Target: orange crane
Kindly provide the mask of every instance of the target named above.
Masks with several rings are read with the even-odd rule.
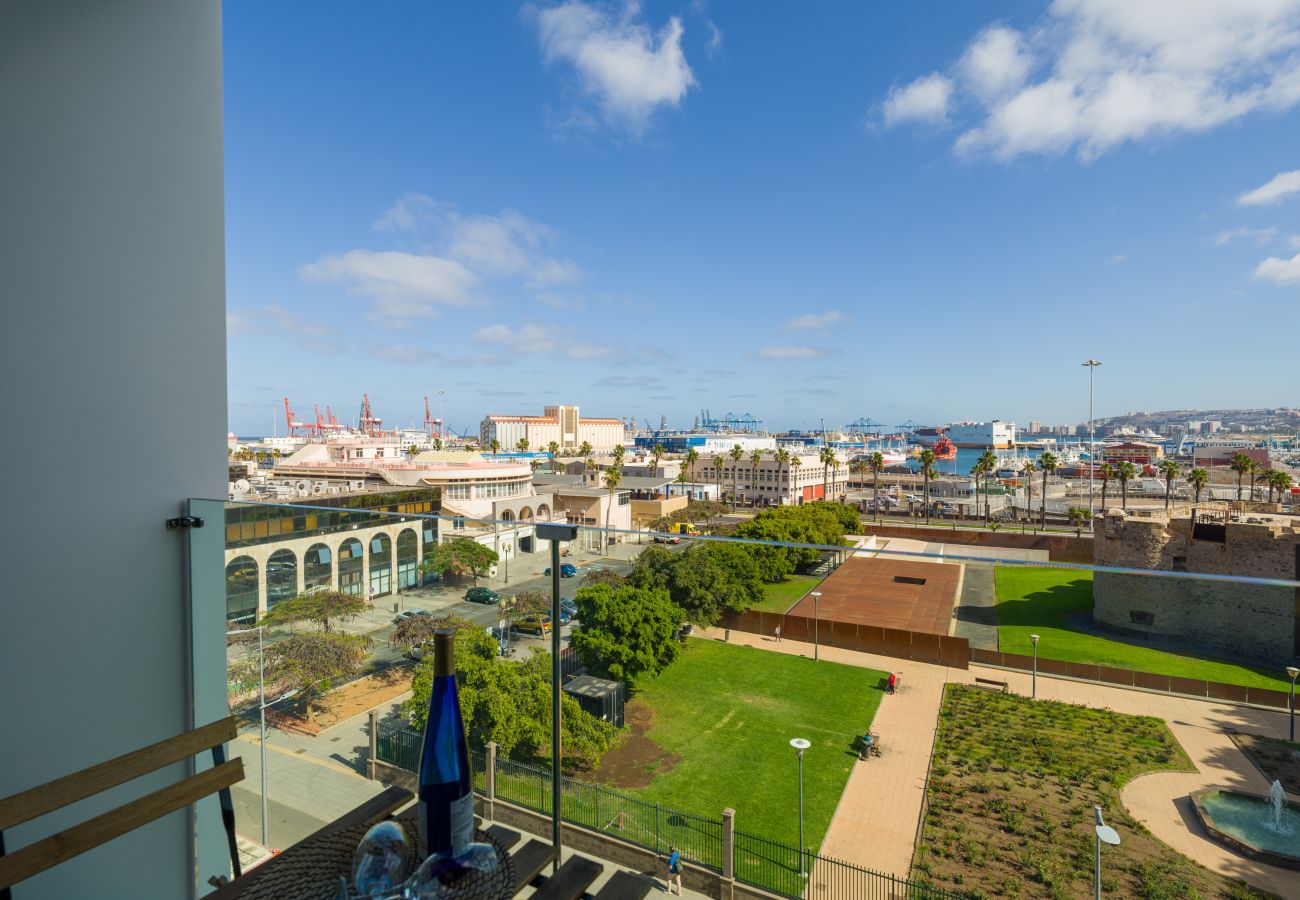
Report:
[[[381,430],[382,422],[382,418],[373,415],[371,409],[367,394],[363,394],[363,401],[359,425],[361,431],[370,436],[378,436]]]
[[[425,395],[424,400],[425,410],[424,425],[431,437],[435,435],[435,431],[440,437],[442,423],[441,419],[432,417],[429,405],[429,398]]]
[[[284,401],[286,417],[287,433],[292,436],[296,432],[305,432],[310,436],[314,431],[317,425],[307,422],[295,421],[294,416],[290,408],[289,400],[285,396]]]

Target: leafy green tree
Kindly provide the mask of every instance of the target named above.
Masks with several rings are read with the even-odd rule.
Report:
[[[752,549],[739,544],[706,542],[694,544],[681,552],[676,553],[654,546],[642,553],[627,580],[633,587],[667,590],[673,602],[683,610],[688,621],[699,626],[716,625],[725,610],[741,612],[759,602],[763,597],[760,569]]]
[[[832,462],[837,460],[834,450],[828,446],[823,446],[818,453],[818,460],[823,466],[823,499],[830,499],[828,483],[829,473]]]
[[[583,441],[578,449],[578,455],[585,458],[591,456],[593,452],[593,447],[589,441]]]
[[[298,594],[279,602],[262,616],[260,623],[267,626],[289,625],[296,622],[307,621],[318,625],[323,632],[331,632],[336,624],[354,619],[370,606],[364,597],[335,590],[320,590]]]
[[[1165,508],[1167,512],[1170,508],[1172,492],[1172,486],[1174,481],[1180,473],[1181,469],[1178,463],[1171,459],[1163,459],[1156,468],[1165,479]]]
[[[1054,474],[1058,468],[1058,460],[1055,454],[1049,451],[1041,455],[1038,462],[1038,466],[1042,473],[1041,512],[1040,527],[1046,529],[1046,513],[1047,483],[1049,475]]]
[[[1293,486],[1293,479],[1290,474],[1279,470],[1274,470],[1269,473],[1268,480],[1270,503],[1272,501],[1273,493],[1276,489],[1279,503],[1287,493]]]
[[[1136,466],[1131,462],[1127,460],[1122,460],[1115,464],[1115,478],[1120,482],[1122,499],[1122,506],[1123,510],[1127,511],[1127,484],[1133,479],[1137,477],[1138,473]]]
[[[419,448],[416,444],[412,444],[407,447],[406,451],[407,457],[413,459],[420,452]]]
[[[1115,477],[1115,468],[1110,462],[1104,462],[1097,468],[1096,473],[1101,481],[1101,495],[1100,506],[1104,514],[1106,506],[1106,500],[1109,481]]]
[[[607,584],[614,588],[621,587],[627,583],[627,578],[613,569],[601,568],[596,569],[588,568],[584,572],[579,582],[580,588],[599,584]]]
[[[488,443],[488,448],[495,457],[500,452],[501,446],[500,441],[494,438]]]
[[[1188,479],[1194,490],[1194,503],[1199,504],[1201,493],[1208,484],[1210,479],[1209,473],[1206,469],[1197,467],[1192,469],[1189,473]]]
[[[784,507],[764,511],[737,527],[736,536],[751,540],[841,546],[847,528],[853,528],[857,518],[853,510],[842,505],[817,501],[800,506]],[[776,583],[800,568],[815,564],[820,558],[822,551],[809,548],[764,546],[752,548],[762,581]]]
[[[521,438],[517,441],[516,448],[519,452],[527,452],[530,445],[529,441],[525,438]]]
[[[615,446],[612,451],[614,465],[621,468],[625,457],[626,449],[622,444]]]
[[[1243,476],[1250,473],[1254,465],[1254,461],[1249,456],[1244,453],[1238,452],[1233,457],[1230,464],[1230,469],[1237,474],[1237,500],[1241,501]]]
[[[364,636],[322,631],[293,634],[284,639],[265,645],[265,679],[279,687],[296,690],[303,695],[308,723],[314,721],[314,704],[320,694],[329,689],[333,682],[356,675],[364,669],[370,640]]]
[[[558,442],[554,441],[549,441],[547,449],[550,457],[552,474],[558,471],[558,457],[560,449]]]
[[[885,461],[883,455],[880,451],[874,451],[867,457],[867,463],[873,477],[873,502],[875,507],[876,517],[879,521],[880,508],[879,485],[879,476],[885,467]]]
[[[930,488],[931,481],[936,473],[935,465],[937,458],[932,448],[927,447],[922,450],[919,458],[920,464],[920,470],[923,477],[924,491],[925,520],[926,524],[930,524],[931,511]]]
[[[652,477],[657,474],[659,464],[666,452],[664,447],[660,443],[656,442],[651,449],[650,458],[651,462],[650,467],[650,474]]]
[[[733,477],[732,506],[733,511],[736,507],[739,499],[738,490],[739,461],[744,457],[744,450],[740,444],[734,444],[728,454],[732,461],[733,467],[732,471]]]
[[[575,597],[582,628],[573,635],[571,643],[586,666],[593,671],[635,685],[639,680],[656,674],[676,659],[681,649],[675,635],[685,619],[685,613],[673,603],[667,591],[624,586],[616,589],[604,583],[578,589]]]
[[[432,641],[437,631],[441,629],[449,629],[458,630],[466,628],[481,630],[477,625],[464,618],[453,615],[417,615],[406,617],[397,623],[390,635],[388,641],[390,647],[419,647]]]
[[[1070,525],[1076,528],[1076,535],[1081,534],[1082,526],[1088,522],[1088,512],[1086,508],[1075,506],[1070,506],[1067,512],[1067,515]]]
[[[794,453],[790,460],[789,473],[792,480],[792,486],[797,497],[802,495],[802,491],[798,487],[798,473],[803,464],[800,456]]]
[[[466,538],[459,538],[448,542],[439,544],[426,554],[426,560],[432,570],[444,575],[460,576],[471,575],[476,586],[479,577],[486,575],[499,560],[499,554],[493,549]]]
[[[695,473],[695,467],[699,460],[700,454],[696,448],[692,447],[687,450],[684,458],[685,464],[684,471],[689,471],[690,475],[690,480],[693,484],[696,480]]]
[[[440,451],[444,449],[444,443],[441,437],[435,437],[433,440],[433,449],[436,451]]]
[[[550,613],[552,609],[552,598],[549,591],[534,589],[520,592],[514,595],[502,598],[502,605],[513,616],[523,616],[536,614],[545,615]]]
[[[606,510],[606,529],[605,552],[608,553],[612,536],[610,526],[610,519],[616,498],[616,492],[622,478],[621,466],[615,464],[606,469],[602,477],[602,483],[609,494],[609,500]]]

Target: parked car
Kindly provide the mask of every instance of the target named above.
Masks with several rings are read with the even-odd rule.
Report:
[[[570,563],[562,563],[560,567],[560,574],[562,578],[574,577],[577,573],[576,567]],[[551,567],[547,567],[544,572],[545,576],[549,577],[552,573]]]
[[[395,624],[412,617],[417,616],[428,616],[433,614],[431,612],[422,608],[410,608],[397,614],[393,620]]]
[[[667,535],[659,534],[654,536],[653,541],[655,543],[671,544],[675,545],[680,543],[680,537],[673,535]]]
[[[466,601],[487,604],[496,604],[500,599],[499,593],[488,588],[484,587],[471,587],[466,592],[464,598]]]
[[[574,600],[567,598],[562,598],[560,602],[561,609],[568,614],[571,619],[576,619],[578,614],[578,609]]]
[[[549,632],[552,626],[552,618],[548,615],[533,614],[516,619],[513,623],[513,627],[518,631],[543,635]]]

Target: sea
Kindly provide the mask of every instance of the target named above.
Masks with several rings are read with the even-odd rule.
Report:
[[[940,474],[959,475],[968,475],[984,451],[980,449],[958,448],[955,458],[946,460],[937,460],[935,466],[936,471]],[[999,458],[1009,460],[1018,455],[1022,459],[1036,460],[1043,451],[1039,449],[1022,449],[1015,451],[997,451]],[[914,471],[920,471],[920,461],[914,457],[909,457],[905,463]]]

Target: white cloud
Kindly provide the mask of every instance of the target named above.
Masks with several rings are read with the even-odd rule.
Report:
[[[1293,248],[1300,249],[1300,235],[1295,235],[1288,237],[1287,242],[1289,246]]]
[[[548,63],[563,61],[572,65],[578,74],[584,91],[596,99],[607,121],[636,133],[644,132],[654,111],[661,106],[678,107],[688,90],[697,84],[682,49],[683,24],[674,16],[656,33],[646,24],[633,21],[640,11],[634,2],[627,5],[618,19],[582,0],[571,0],[560,5],[538,11],[536,16],[543,59]]]
[[[709,34],[706,44],[706,52],[710,58],[713,58],[723,45],[723,33],[712,20],[708,20],[706,24]]]
[[[581,361],[623,355],[619,349],[585,342],[568,329],[557,326],[526,323],[515,328],[502,324],[495,324],[479,328],[474,335],[474,339],[483,343],[502,345],[515,353],[542,353],[558,355],[567,359]]]
[[[760,357],[768,359],[801,359],[818,358],[831,355],[832,351],[827,349],[809,346],[773,346],[761,348],[757,353]]]
[[[530,287],[572,283],[579,280],[581,273],[574,262],[548,257],[540,250],[554,239],[552,230],[508,208],[499,216],[481,215],[464,217],[451,215],[447,224],[449,243],[445,254],[478,272],[492,276],[523,276]]]
[[[931,73],[901,88],[894,87],[884,101],[884,122],[888,128],[904,122],[945,123],[948,118],[953,85],[950,79],[938,73]]]
[[[383,232],[416,232],[438,215],[440,208],[437,202],[426,195],[416,192],[409,192],[399,197],[391,208],[384,212],[372,225],[373,230]]]
[[[957,152],[1008,160],[1024,154],[1059,154],[1073,151],[1087,160],[1125,143],[1207,130],[1256,112],[1286,110],[1300,103],[1300,0],[1055,0],[1043,21],[1023,33],[999,24],[983,30],[969,45],[950,73],[970,101],[962,111],[971,121],[956,143]],[[912,85],[930,84],[929,103],[912,106],[939,121],[940,112],[957,112],[941,101],[943,74],[934,73]],[[885,100],[887,123],[890,105],[900,95],[893,90]]]
[[[1295,170],[1278,174],[1262,186],[1242,194],[1238,198],[1238,205],[1268,205],[1276,203],[1292,194],[1300,192],[1300,170]]]
[[[381,359],[402,364],[418,364],[438,359],[442,356],[435,351],[416,347],[393,345],[380,345],[373,348],[373,355]]]
[[[960,73],[976,92],[984,97],[996,97],[1022,85],[1030,69],[1032,61],[1025,49],[1022,35],[1013,29],[1001,26],[988,27],[971,43],[958,65]]]
[[[1287,260],[1276,257],[1269,257],[1259,263],[1254,273],[1256,278],[1271,281],[1278,284],[1300,284],[1300,253]]]
[[[459,262],[434,255],[392,251],[382,252],[358,249],[335,255],[328,255],[301,267],[300,274],[303,280],[320,283],[333,282],[343,284],[349,291],[374,298],[379,314],[394,317],[430,317],[438,315],[438,305],[463,306],[473,303],[471,291],[478,281],[477,277]]]
[[[824,313],[809,313],[784,322],[784,328],[788,330],[823,330],[836,323],[843,321],[845,317],[842,313],[836,310],[830,310]]]
[[[231,337],[255,333],[255,330],[247,314],[241,311],[228,311],[226,315],[226,328],[227,336]]]
[[[1119,264],[1127,261],[1128,257],[1124,254],[1116,254],[1109,258],[1108,262],[1112,264]]]
[[[1217,247],[1238,239],[1247,239],[1252,240],[1261,245],[1271,242],[1277,235],[1277,229],[1272,227],[1256,228],[1243,226],[1232,229],[1222,230],[1215,235],[1213,242]]]
[[[323,337],[335,334],[335,327],[329,323],[319,319],[305,317],[277,305],[266,306],[262,311],[271,321],[270,328],[275,333],[307,338]]]

